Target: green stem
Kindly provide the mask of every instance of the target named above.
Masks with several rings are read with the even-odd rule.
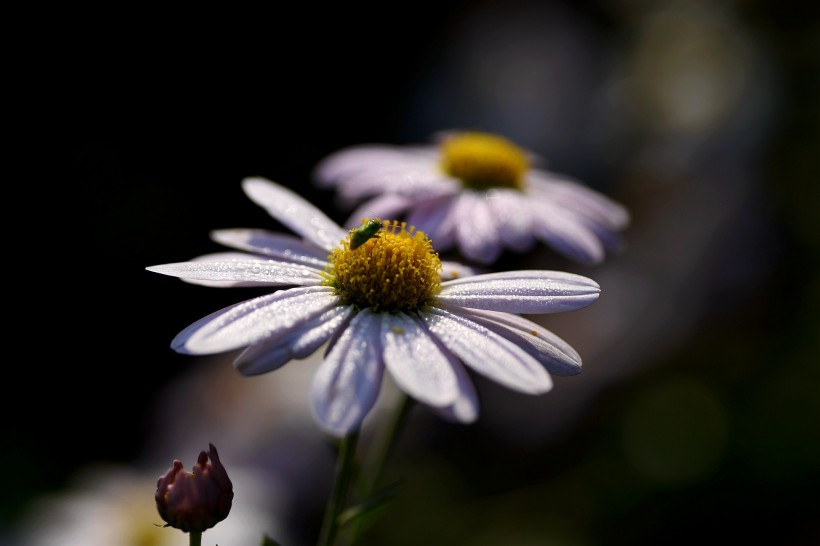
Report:
[[[368,499],[372,496],[384,468],[395,447],[399,435],[404,426],[408,415],[413,405],[414,400],[402,392],[401,397],[396,406],[391,419],[387,424],[380,439],[374,449],[374,453],[371,464],[367,465],[370,471],[369,476],[365,477],[362,493],[362,499]],[[354,544],[361,532],[361,523],[357,521],[352,523],[349,533],[350,544]]]
[[[189,535],[189,545],[192,546],[201,546],[202,540],[202,533],[200,532],[190,532]]]
[[[395,447],[399,435],[404,426],[408,415],[413,405],[413,399],[401,392],[401,399],[397,404],[391,420],[389,421],[379,442],[375,449],[375,453],[373,457],[372,462],[369,466],[371,470],[369,478],[365,485],[364,498],[369,498],[378,484],[378,480],[385,466]]]
[[[338,532],[338,516],[343,509],[354,470],[355,454],[359,431],[355,430],[341,440],[337,457],[337,461],[335,482],[326,509],[318,543],[318,546],[333,546]]]

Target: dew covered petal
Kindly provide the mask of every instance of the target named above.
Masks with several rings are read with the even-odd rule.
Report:
[[[211,231],[211,239],[223,245],[283,261],[306,265],[321,270],[327,265],[327,250],[288,234],[281,234],[259,229],[226,229]]]
[[[347,231],[343,229],[312,204],[296,193],[286,188],[261,177],[250,177],[242,180],[242,187],[248,197],[257,204],[262,207],[273,217],[296,233],[326,250],[334,249],[347,235]]]
[[[375,403],[382,381],[384,366],[381,358],[380,329],[381,317],[366,309],[356,314],[333,345],[314,377],[311,388],[314,415],[322,427],[331,434],[341,437],[358,428]]]
[[[423,321],[433,335],[467,366],[498,383],[518,391],[530,394],[540,394],[549,391],[552,386],[552,380],[543,366],[522,348],[483,326],[456,314],[443,309],[433,308],[421,315]]]
[[[445,281],[436,299],[445,305],[502,311],[513,313],[538,314],[568,311],[582,308],[594,302],[600,294],[600,286],[594,281],[584,276],[558,271],[524,270],[492,273]]]
[[[178,334],[171,343],[172,348],[178,352],[190,354],[209,354],[223,352],[251,345],[270,336],[277,336],[301,327],[312,318],[339,305],[339,301],[330,287],[316,286],[286,289],[255,298],[224,308],[197,321]]]
[[[478,323],[483,325],[521,347],[534,357],[552,374],[562,376],[568,376],[577,374],[581,372],[582,362],[580,355],[565,341],[550,331],[538,324],[525,318],[509,313],[472,309],[460,309],[458,313]]]
[[[282,335],[272,336],[261,341],[249,347],[242,352],[233,363],[235,368],[242,374],[247,376],[256,375],[272,371],[282,366],[291,360],[306,358],[332,337],[339,329],[343,328],[352,315],[354,309],[350,306],[340,305],[330,309],[305,321],[301,328],[292,331],[284,330]]]
[[[419,321],[402,312],[393,314],[389,313],[382,313],[381,335],[384,364],[401,390],[420,401],[433,406],[446,406],[454,403],[459,395],[457,377],[450,362]]]
[[[281,283],[256,281],[224,281],[206,280],[187,278],[180,278],[187,283],[196,285],[220,288],[247,287],[281,286]],[[191,262],[227,262],[257,260],[267,260],[267,258],[260,256],[253,256],[246,253],[236,252],[221,252],[203,255],[192,259]]]
[[[478,418],[479,412],[479,402],[477,393],[471,379],[463,365],[455,356],[450,353],[444,353],[448,359],[456,376],[458,394],[456,400],[452,403],[443,407],[433,407],[434,411],[447,420],[464,424],[468,424],[473,422]]]
[[[292,285],[313,286],[322,283],[321,271],[309,266],[282,262],[234,253],[219,253],[200,257],[192,261],[149,266],[147,270],[158,273],[182,278],[187,281],[213,281],[246,285],[257,283],[264,285]]]

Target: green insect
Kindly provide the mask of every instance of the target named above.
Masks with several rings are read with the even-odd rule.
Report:
[[[378,233],[383,227],[382,222],[378,219],[366,219],[361,227],[350,229],[350,250],[354,250],[359,247],[372,238],[378,237]]]

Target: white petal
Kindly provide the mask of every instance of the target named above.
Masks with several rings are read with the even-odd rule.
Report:
[[[463,366],[453,355],[447,353],[447,357],[450,361],[457,378],[458,397],[453,403],[447,406],[439,408],[433,408],[439,415],[448,420],[466,424],[474,422],[478,418],[479,412],[479,403],[477,394],[470,378]]]
[[[334,185],[338,187],[340,197],[347,202],[355,202],[369,196],[385,193],[396,193],[404,196],[427,197],[453,191],[457,182],[442,174],[438,166],[438,155],[430,152],[433,147],[397,147],[382,145],[362,145],[341,150],[322,160],[314,171],[314,176],[320,185],[327,186]]]
[[[597,299],[600,293],[600,286],[591,279],[575,274],[555,271],[525,270],[493,273],[445,281],[437,298],[444,305],[503,311],[512,313],[541,314],[575,310],[591,304]]]
[[[518,391],[531,394],[539,394],[549,391],[552,386],[551,378],[542,365],[520,347],[477,323],[442,309],[433,308],[420,316],[430,331],[441,341],[444,346],[463,361],[465,365],[501,384]]]
[[[564,376],[574,375],[581,372],[582,363],[580,355],[567,343],[553,333],[539,325],[525,318],[513,314],[482,310],[470,309],[462,309],[458,313],[485,326],[523,348],[544,365],[549,373]]]
[[[291,285],[314,286],[322,283],[321,271],[313,267],[259,258],[246,254],[244,259],[217,259],[225,254],[215,256],[207,256],[198,258],[193,261],[167,264],[147,267],[149,271],[182,278],[189,281],[214,281],[240,283],[262,283],[266,285]],[[232,258],[243,255],[232,253],[227,255]]]
[[[365,168],[376,168],[402,160],[404,156],[403,152],[394,146],[382,144],[364,144],[345,148],[333,153],[320,161],[314,170],[313,176],[318,185],[326,187],[337,185],[340,181],[349,180],[352,174],[356,174]]]
[[[227,351],[251,345],[269,336],[282,335],[300,327],[312,318],[340,304],[331,288],[319,286],[286,289],[230,306],[205,317],[186,328],[175,337],[171,345],[173,349],[179,352],[191,354],[209,354]]]
[[[293,191],[263,178],[252,177],[242,180],[243,189],[249,198],[262,207],[272,216],[298,234],[327,250],[337,247],[348,233],[340,227],[315,206]]]
[[[337,306],[324,313],[306,321],[301,328],[274,339],[266,339],[249,347],[238,356],[233,365],[240,373],[247,376],[261,374],[275,370],[293,359],[302,359],[310,355],[333,336],[339,329],[344,327],[353,312],[352,306]]]
[[[413,209],[408,216],[408,224],[414,226],[418,231],[422,231],[430,237],[435,248],[442,251],[451,247],[455,241],[457,219],[454,213],[458,199],[457,194],[417,202],[413,205]]]
[[[455,402],[459,394],[457,379],[449,360],[442,352],[419,321],[403,313],[390,314],[382,313],[381,337],[384,348],[383,356],[385,366],[391,374],[399,388],[417,400],[432,406],[446,406]]]
[[[255,229],[227,229],[211,231],[211,238],[215,241],[224,245],[284,261],[311,266],[321,270],[326,267],[328,254],[327,250],[306,242],[288,234],[281,234]]]
[[[535,236],[562,254],[581,263],[593,265],[603,261],[605,254],[602,242],[584,219],[567,211],[560,209],[553,204],[541,203],[533,203],[534,212],[533,231]]]
[[[381,347],[379,342],[381,318],[366,309],[356,315],[342,333],[325,358],[313,379],[311,390],[314,415],[322,427],[329,433],[341,437],[358,428],[375,403],[381,384],[384,367],[381,356]]]
[[[454,214],[456,218],[456,234],[460,252],[470,260],[480,263],[487,264],[494,262],[502,251],[497,227],[494,222],[495,218],[485,200],[485,192],[474,192],[468,191],[461,194],[458,198]]]
[[[399,196],[391,193],[384,193],[364,203],[351,214],[344,225],[349,228],[355,228],[361,226],[361,218],[370,218],[377,217],[386,220],[398,219],[408,205],[408,200],[404,197]]]
[[[492,189],[487,191],[487,200],[496,224],[496,229],[500,239],[506,247],[518,252],[524,252],[531,249],[536,242],[532,231],[532,216],[528,198],[519,191],[500,189]]]
[[[608,227],[613,230],[620,230],[626,228],[630,222],[630,216],[628,210],[621,204],[573,179],[539,170],[532,170],[528,182],[532,192],[537,199],[548,199],[564,208],[570,209]]]
[[[405,161],[401,164],[397,164],[371,169],[363,169],[356,173],[339,185],[339,197],[345,202],[355,202],[368,197],[385,193],[394,193],[402,196],[423,199],[452,193],[454,181],[442,174],[435,163],[423,158],[421,160]]]
[[[186,278],[181,278],[185,282],[191,284],[219,288],[248,287],[281,286],[281,283],[271,282],[249,281],[223,281],[205,280]],[[240,261],[245,261],[256,259],[263,260],[267,259],[259,256],[250,256],[246,253],[234,252],[224,252],[220,253],[215,253],[199,256],[190,261],[215,262]]]

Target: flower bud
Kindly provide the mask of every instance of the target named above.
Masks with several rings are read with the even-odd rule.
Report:
[[[174,460],[172,469],[158,479],[155,498],[158,511],[167,525],[184,531],[200,533],[212,527],[227,517],[230,511],[234,494],[232,483],[218,457],[217,451],[213,444],[209,444],[209,452],[202,451],[191,472],[186,472],[181,461]]]

